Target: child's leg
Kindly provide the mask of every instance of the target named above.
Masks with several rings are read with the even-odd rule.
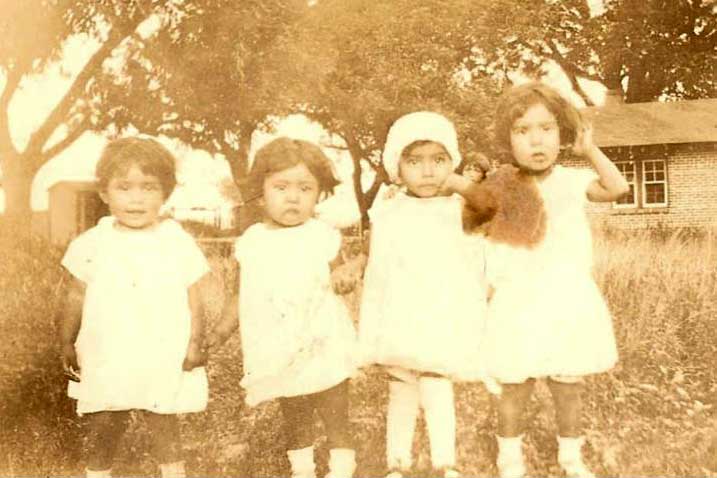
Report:
[[[412,445],[419,408],[419,388],[417,380],[411,380],[407,378],[407,380],[391,379],[389,383],[389,394],[387,414],[386,437],[386,452],[387,464],[390,469],[409,470],[412,465]]]
[[[315,405],[326,429],[330,451],[328,478],[352,478],[356,466],[355,455],[348,414],[349,408],[349,380],[345,381],[329,389],[313,395]]]
[[[588,478],[593,476],[582,460],[581,448],[584,442],[581,425],[582,401],[582,394],[583,384],[579,378],[563,377],[551,377],[548,381],[548,385],[554,400],[556,411],[556,419],[559,431],[558,442],[559,446],[558,461],[568,477]]]
[[[456,424],[453,385],[448,378],[436,376],[421,376],[419,380],[419,386],[420,402],[423,409],[429,438],[432,464],[435,469],[455,468],[455,446]]]
[[[556,420],[560,436],[567,437],[579,437],[582,433],[581,423],[582,403],[582,396],[583,384],[578,381],[572,381],[564,382],[550,377],[547,382],[553,398],[555,406]]]
[[[88,433],[86,445],[88,476],[93,476],[91,472],[106,472],[108,477],[110,468],[111,469],[117,446],[128,425],[129,412],[125,411],[104,411],[100,412],[88,413],[86,417],[88,429]]]
[[[498,435],[504,437],[515,437],[520,436],[523,432],[523,419],[524,411],[534,389],[535,379],[529,379],[523,383],[511,384],[501,384],[502,390],[501,394],[498,400]]]
[[[309,396],[297,396],[279,398],[280,407],[282,411],[284,428],[287,440],[287,454],[292,470],[292,478],[315,478],[315,466],[313,453],[314,431],[314,406]]]
[[[160,414],[149,412],[144,413],[146,423],[151,435],[153,450],[154,455],[160,464],[161,474],[162,478],[185,478],[186,474],[184,464],[181,458],[181,440],[179,424],[177,416],[172,414]]]
[[[519,478],[524,476],[526,471],[522,451],[523,416],[525,408],[533,391],[535,380],[531,378],[525,382],[516,384],[501,384],[502,391],[498,401],[498,455],[496,461],[501,478]]]

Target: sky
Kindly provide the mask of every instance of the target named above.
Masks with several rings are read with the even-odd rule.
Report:
[[[10,133],[16,148],[23,150],[30,136],[54,106],[56,101],[70,86],[74,77],[81,69],[99,44],[83,36],[74,36],[66,42],[61,61],[50,65],[42,74],[26,77],[9,105]],[[170,200],[171,205],[178,207],[202,206],[213,207],[225,202],[216,186],[230,176],[228,164],[220,157],[214,157],[203,151],[197,151],[165,138],[159,139],[178,156],[178,189]],[[47,209],[47,188],[60,179],[89,179],[93,177],[94,165],[105,142],[104,138],[92,133],[87,133],[40,169],[33,184],[32,207],[35,211]],[[298,115],[279,121],[276,133],[326,144],[341,142],[336,138],[330,138],[320,125],[311,123]],[[353,167],[348,154],[332,148],[324,148],[325,152],[336,162],[338,175],[350,185],[350,177]],[[579,103],[579,97],[571,92],[570,82],[554,68],[549,71],[546,81],[572,96]],[[252,141],[251,157],[257,148],[269,141],[274,136],[255,131]],[[603,86],[592,82],[585,87],[599,105],[604,95]],[[602,0],[587,0],[594,14],[600,14],[602,7]],[[156,19],[150,19],[144,26],[144,34],[149,34],[157,25]],[[339,198],[348,200],[353,192],[337,194]],[[0,189],[0,211],[4,210],[4,197]],[[64,133],[61,129],[56,132],[55,140],[59,140]],[[4,88],[4,78],[0,71],[0,88]]]

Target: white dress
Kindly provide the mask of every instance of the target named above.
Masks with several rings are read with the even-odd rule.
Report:
[[[93,228],[80,235],[70,244],[62,262],[63,266],[86,285],[81,325],[75,345],[81,370],[81,382],[69,382],[68,395],[78,400],[77,409],[79,414],[108,410],[142,409],[165,414],[202,411],[206,407],[208,392],[207,378],[203,367],[187,372],[181,371],[191,333],[191,318],[187,289],[209,270],[206,259],[190,235],[175,221],[167,219],[148,231],[126,231],[114,227],[114,217],[105,217]]]
[[[356,371],[355,331],[346,306],[333,291],[330,279],[330,263],[339,253],[341,237],[337,230],[318,220],[312,219],[296,227],[272,228],[262,223],[252,225],[235,243],[235,254],[240,266],[239,314],[243,356],[244,377],[240,383],[247,393],[246,401],[250,406],[274,398],[304,395],[325,390],[349,378]]]
[[[483,378],[483,365],[480,360],[486,310],[485,290],[481,283],[475,250],[470,243],[475,240],[463,233],[462,222],[463,199],[458,196],[419,199],[399,192],[396,197],[375,204],[370,213],[372,225],[370,251],[365,276],[360,316],[359,337],[363,362],[442,374],[455,379],[476,380]]]
[[[531,377],[558,375],[580,376],[605,371],[613,367],[618,358],[610,313],[592,275],[592,242],[590,228],[584,209],[587,187],[596,177],[592,171],[556,166],[550,175],[537,185],[544,203],[546,218],[546,233],[542,242],[532,249],[488,242],[487,255],[487,277],[495,292],[489,306],[485,351],[490,375],[504,383],[520,383]]]

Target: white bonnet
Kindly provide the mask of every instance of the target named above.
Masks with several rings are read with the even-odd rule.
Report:
[[[401,154],[405,147],[416,141],[432,141],[443,145],[452,160],[454,170],[460,164],[461,160],[456,132],[452,122],[442,115],[437,113],[425,111],[420,111],[404,115],[394,122],[388,133],[382,157],[383,164],[392,182],[396,182],[398,178],[398,166]]]

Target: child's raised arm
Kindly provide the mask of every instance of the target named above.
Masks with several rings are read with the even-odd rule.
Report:
[[[77,359],[75,348],[75,343],[81,324],[83,307],[85,292],[85,283],[67,273],[67,285],[65,289],[65,301],[63,307],[63,315],[60,330],[61,359],[64,372],[73,380],[79,380],[80,369]]]
[[[592,137],[592,127],[586,124],[582,129],[578,131],[575,143],[573,147],[573,153],[578,156],[582,156],[589,160],[599,177],[588,186],[587,192],[587,196],[590,201],[597,202],[607,202],[614,201],[629,192],[629,185],[623,176],[614,164],[594,143]]]
[[[464,197],[466,201],[466,205],[469,209],[475,223],[480,223],[489,220],[495,213],[497,206],[496,200],[488,188],[480,183],[476,183],[467,178],[456,173],[452,173],[446,180],[443,186],[444,190],[451,193],[455,192]]]

